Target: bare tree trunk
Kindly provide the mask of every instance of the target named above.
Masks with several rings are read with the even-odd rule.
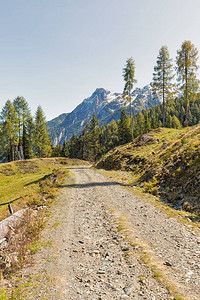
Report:
[[[12,139],[10,139],[10,161],[14,161],[14,153],[13,148]]]
[[[131,99],[130,100],[130,114],[131,126],[131,130],[132,140],[132,144],[134,141],[133,128],[133,117],[132,112]]]
[[[188,127],[188,120],[189,106],[189,102],[190,101],[186,100],[186,108],[185,121],[185,127]]]
[[[165,91],[164,76],[164,72],[163,74],[163,122],[162,126],[164,129],[165,125]]]
[[[185,71],[186,81],[185,94],[186,108],[185,121],[185,125],[187,128],[188,124],[188,120],[189,104],[188,89],[188,71],[186,66]]]

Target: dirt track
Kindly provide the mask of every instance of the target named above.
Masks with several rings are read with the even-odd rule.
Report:
[[[144,202],[121,186],[91,169],[84,168],[74,168],[70,170],[77,180],[62,186],[62,196],[58,202],[53,215],[50,219],[49,225],[45,231],[45,239],[52,241],[52,247],[44,249],[37,254],[35,259],[36,263],[35,271],[30,271],[41,275],[38,281],[38,289],[32,290],[27,299],[85,299],[90,300],[101,299],[105,300],[116,299],[173,299],[168,290],[160,281],[159,277],[141,259],[141,251],[146,247],[151,256],[163,269],[163,274],[171,279],[179,291],[190,296],[190,299],[199,299],[200,291],[200,238],[185,226],[159,212],[152,206]],[[115,222],[120,220],[121,215],[126,216],[122,221],[128,219],[127,225],[135,234],[131,237],[132,247],[124,237],[130,235],[125,231],[119,231]]]

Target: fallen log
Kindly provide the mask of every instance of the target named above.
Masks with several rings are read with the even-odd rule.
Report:
[[[27,207],[26,209],[22,209],[16,212],[12,215],[0,222],[0,239],[3,239],[8,233],[10,229],[14,228],[22,222],[22,218],[21,218],[23,215],[27,210]]]

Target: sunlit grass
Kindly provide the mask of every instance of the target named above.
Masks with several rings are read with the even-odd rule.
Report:
[[[17,210],[22,208],[26,203],[32,199],[39,199],[40,197],[41,190],[39,186],[39,182],[43,180],[46,176],[50,176],[55,169],[64,170],[68,165],[72,164],[72,165],[76,164],[79,160],[73,160],[62,158],[47,158],[45,159],[36,159],[21,161],[16,161],[10,163],[0,164],[0,220],[9,215],[7,204],[11,201],[12,208],[14,212]]]

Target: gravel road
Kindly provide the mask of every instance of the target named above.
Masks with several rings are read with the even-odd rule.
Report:
[[[123,231],[118,231],[113,211],[119,215],[123,215],[129,220],[129,224],[133,229],[135,238],[146,243],[158,262],[166,268],[166,273],[174,279],[174,283],[183,293],[187,293],[190,299],[200,299],[200,237],[187,227],[168,217],[149,204],[140,199],[118,184],[105,177],[94,170],[86,167],[69,169],[75,176],[75,182],[69,182],[62,186],[62,194],[55,208],[54,212],[44,233],[45,239],[52,241],[52,247],[43,249],[35,256],[35,268],[33,274],[41,274],[38,278],[38,287],[30,293],[27,299],[74,299],[101,300],[120,299],[145,299],[149,300],[174,299],[167,289],[158,279],[152,271],[141,259],[140,253],[125,240]]]

